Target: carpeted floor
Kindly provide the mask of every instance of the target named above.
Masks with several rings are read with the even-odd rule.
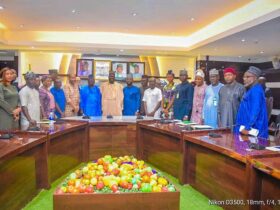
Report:
[[[215,206],[210,206],[208,202],[208,198],[203,195],[188,185],[183,186],[179,184],[177,179],[170,175],[163,172],[162,172],[180,191],[180,210],[202,210],[200,209],[206,210],[210,209],[208,210],[222,209],[221,207]],[[46,210],[52,210],[53,208],[53,193],[56,188],[63,180],[70,173],[66,173],[68,174],[64,176],[55,181],[51,186],[52,187],[48,190],[43,190],[23,209],[26,210],[39,210],[37,209]],[[157,167],[152,166],[150,167],[152,167],[158,171],[161,171],[156,168]],[[77,167],[78,168],[81,166]],[[73,171],[75,170],[74,168]]]

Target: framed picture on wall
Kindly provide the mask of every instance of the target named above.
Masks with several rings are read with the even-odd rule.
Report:
[[[115,73],[115,79],[118,80],[125,80],[128,72],[128,63],[126,62],[112,62],[112,71],[116,72]]]
[[[135,80],[141,80],[143,74],[144,76],[145,72],[145,63],[143,62],[130,62],[129,65],[129,73],[133,74],[134,81]]]
[[[87,77],[91,74],[93,74],[93,60],[91,59],[77,59],[76,62],[76,75],[79,77],[83,78]]]
[[[107,80],[109,75],[109,71],[111,70],[111,61],[107,60],[94,60],[94,66],[95,74],[95,78],[101,80]]]

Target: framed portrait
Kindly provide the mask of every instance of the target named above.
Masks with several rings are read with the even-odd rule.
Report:
[[[145,63],[143,62],[130,62],[129,65],[129,73],[133,74],[134,81],[135,80],[141,80],[143,74],[144,76],[145,72]]]
[[[118,80],[125,80],[128,72],[128,63],[126,62],[112,62],[112,71],[116,72],[115,73],[115,79]]]
[[[91,59],[77,59],[76,62],[76,74],[78,77],[85,78],[89,76],[89,75],[94,73],[93,70],[93,60]]]
[[[94,60],[94,66],[95,74],[95,78],[99,80],[107,80],[109,75],[109,73],[111,69],[111,61],[107,60]]]

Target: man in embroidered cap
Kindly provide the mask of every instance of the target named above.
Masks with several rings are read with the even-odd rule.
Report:
[[[203,120],[205,125],[208,125],[214,128],[218,128],[218,112],[217,114],[218,109],[219,97],[219,92],[223,84],[219,82],[220,78],[218,70],[214,68],[209,71],[209,76],[210,82],[211,84],[206,88],[204,101],[203,108]]]
[[[207,87],[204,80],[205,75],[203,71],[200,69],[198,69],[195,74],[195,85],[194,90],[193,105],[192,110],[191,121],[196,123],[198,124],[202,124],[202,116],[203,104],[205,95],[205,91]]]
[[[124,105],[123,114],[124,116],[135,115],[140,111],[141,99],[141,97],[140,88],[137,87],[133,85],[133,75],[135,74],[128,74],[126,80],[127,86],[123,89],[124,99]]]
[[[184,120],[189,120],[191,112],[193,101],[193,97],[194,89],[192,85],[187,81],[188,77],[187,71],[185,70],[180,70],[180,73],[179,78],[181,82],[182,83],[176,86],[176,90],[174,104],[174,117],[175,119]]]
[[[246,92],[241,103],[238,111],[235,129],[235,132],[247,135],[254,129],[258,130],[255,134],[259,137],[268,138],[268,123],[267,116],[266,103],[264,91],[262,87],[258,82],[258,78],[261,76],[261,71],[258,67],[250,66],[248,70],[245,73],[243,78],[244,82],[244,86],[246,87]]]
[[[38,91],[34,88],[36,75],[32,72],[28,72],[25,74],[26,86],[20,90],[19,94],[22,108],[21,119],[21,129],[26,130],[29,126],[32,127],[36,126],[37,122],[40,121],[41,112],[40,105],[39,91]]]
[[[235,123],[236,119],[236,115],[245,90],[244,86],[236,81],[236,77],[237,73],[235,69],[231,67],[224,69],[224,78],[226,83],[220,90],[219,94],[218,115],[218,119],[219,127],[228,128],[234,128],[232,127]]]

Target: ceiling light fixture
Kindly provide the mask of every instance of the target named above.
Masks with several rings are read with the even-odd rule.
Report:
[[[196,19],[192,17],[190,20],[193,21]]]
[[[243,56],[239,55],[238,57],[241,58]]]
[[[2,6],[0,6],[0,10],[3,10],[5,8]]]
[[[75,13],[77,11],[74,9],[73,8],[72,13]]]
[[[36,47],[32,46],[30,47],[33,49]]]
[[[120,52],[124,52],[124,50],[122,49],[120,49]]]
[[[133,11],[132,16],[136,17],[134,16],[137,16],[137,14],[138,13],[134,12]]]
[[[240,41],[244,42],[247,40],[243,39]]]
[[[23,28],[25,26],[22,24],[18,26],[21,28]]]
[[[260,51],[260,54],[263,54],[264,52],[265,51]]]
[[[80,27],[78,26],[76,26],[76,29],[80,29]]]

